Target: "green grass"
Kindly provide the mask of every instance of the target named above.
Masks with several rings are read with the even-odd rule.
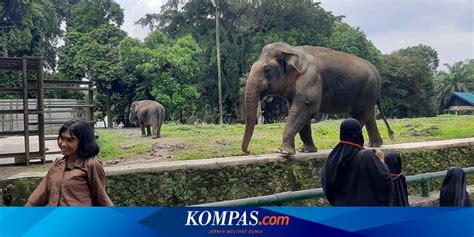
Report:
[[[244,131],[244,125],[186,125],[164,124],[162,130],[162,139],[152,139],[148,137],[140,137],[139,128],[130,129],[98,130],[101,149],[100,158],[106,160],[111,160],[123,157],[132,157],[138,155],[149,155],[154,151],[158,152],[164,147],[171,147],[172,160],[184,160],[231,156],[245,155],[241,150],[241,142]],[[388,137],[387,129],[382,120],[376,121],[385,144],[402,143],[406,142],[439,140],[459,138],[474,137],[474,115],[457,116],[451,115],[442,115],[437,117],[389,120],[390,125],[395,132],[395,140],[391,141]],[[266,124],[256,126],[250,145],[251,154],[263,154],[276,152],[281,143],[284,124]],[[319,150],[329,149],[335,146],[339,140],[339,127],[342,120],[331,120],[318,123],[312,125],[313,138]],[[302,145],[298,135],[295,140],[297,149]],[[366,143],[368,140],[365,130]]]
[[[118,134],[113,130],[103,130],[99,132],[100,136],[98,143],[100,147],[100,151],[99,156],[102,160],[111,160],[139,155],[144,155],[149,154],[152,150],[152,142],[148,141],[141,138],[129,137],[125,136],[122,134]]]

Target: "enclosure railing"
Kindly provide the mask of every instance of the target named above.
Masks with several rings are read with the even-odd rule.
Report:
[[[255,206],[278,205],[282,205],[289,202],[295,201],[299,201],[308,199],[321,198],[326,197],[322,188],[316,188],[307,190],[284,192],[271,195],[248,198],[232,200],[195,205],[195,206],[199,207],[214,206],[212,207],[225,206]],[[438,172],[425,173],[406,177],[407,184],[421,183],[421,197],[428,197],[431,195],[429,193],[431,180],[436,179],[445,178],[447,171],[440,171]],[[474,174],[474,167],[469,167],[463,169],[466,174]]]
[[[28,166],[31,159],[40,159],[44,164],[46,154],[50,154],[59,153],[56,151],[47,152],[45,145],[45,124],[65,124],[65,120],[54,120],[45,121],[45,109],[58,108],[69,110],[79,108],[84,108],[87,120],[93,122],[93,112],[94,108],[93,101],[93,94],[95,89],[92,82],[88,81],[66,80],[43,80],[43,61],[41,57],[36,57],[25,56],[21,57],[0,57],[0,72],[11,71],[20,71],[22,74],[22,88],[0,88],[0,92],[7,94],[13,93],[22,94],[22,109],[1,109],[0,114],[23,114],[23,131],[0,131],[0,136],[5,136],[24,135],[24,152],[4,153],[0,154],[0,158],[6,158],[15,157],[15,162],[23,160]],[[60,105],[48,104],[44,104],[44,90],[61,90],[88,91],[83,104],[64,104]],[[33,153],[30,148],[30,136],[38,135],[39,150]],[[28,105],[28,97],[35,97],[32,95],[36,95],[36,104],[35,109],[30,109]],[[35,122],[29,121],[29,115],[38,115]],[[31,73],[36,73],[36,79],[30,79],[28,78]],[[36,126],[37,130],[30,130],[29,126]]]
[[[15,114],[23,114],[23,131],[17,131],[1,132],[0,135],[10,136],[13,135],[24,135],[24,153],[18,153],[0,154],[0,158],[15,157],[15,158],[20,157],[24,158],[26,164],[28,165],[31,158],[39,158],[44,163],[45,157],[44,123],[40,123],[37,130],[29,130],[29,114],[37,114],[37,121],[44,121],[44,111],[43,98],[44,94],[43,85],[43,62],[41,57],[25,57],[0,57],[0,71],[21,71],[22,75],[22,88],[0,88],[0,92],[7,93],[18,93],[22,94],[23,104],[22,110],[4,110],[0,111],[0,114],[6,114],[10,113]],[[30,152],[30,135],[38,135],[39,148],[39,152]],[[37,104],[36,109],[30,110],[28,106],[28,97],[29,93],[36,93]],[[36,73],[36,79],[37,83],[35,88],[28,84],[28,73]]]

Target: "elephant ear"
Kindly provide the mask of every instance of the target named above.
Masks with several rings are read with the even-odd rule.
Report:
[[[306,71],[307,67],[308,66],[303,63],[304,61],[304,56],[300,54],[292,52],[288,52],[282,51],[281,53],[282,57],[288,66],[289,67],[291,67],[299,73],[297,74],[302,74]],[[285,69],[285,71],[289,71],[287,70]]]
[[[136,112],[137,112],[137,102],[133,102],[131,106],[131,111]]]

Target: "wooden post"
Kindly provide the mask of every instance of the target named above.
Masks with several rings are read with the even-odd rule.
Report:
[[[93,116],[94,111],[94,107],[89,107],[88,109],[86,108],[88,110],[88,114],[87,119],[92,122],[96,122],[94,120],[94,114]],[[91,90],[89,90],[88,93],[88,105],[93,105],[93,96],[94,92]],[[94,87],[93,86],[93,84],[91,83],[87,86],[90,88]]]
[[[44,95],[43,72],[43,61],[40,57],[38,60],[37,79],[37,107],[38,129],[39,135],[38,133],[39,151],[41,157],[41,161],[43,164],[46,163],[46,159],[45,140],[45,132],[44,109]]]
[[[110,90],[107,90],[106,95],[106,107],[107,113],[106,111],[107,117],[107,128],[112,128],[112,124],[111,109],[111,94]]]
[[[215,13],[216,21],[216,43],[217,59],[218,79],[218,90],[219,110],[219,124],[223,126],[223,110],[222,99],[223,101],[222,94],[222,88],[221,69],[220,48],[219,26],[219,22],[218,1],[220,0],[215,0],[216,14]]]
[[[27,67],[27,60],[24,56],[22,59],[23,86],[23,109],[24,137],[25,157],[26,166],[27,165],[29,165],[30,148],[29,145],[29,128],[28,107],[28,96]]]

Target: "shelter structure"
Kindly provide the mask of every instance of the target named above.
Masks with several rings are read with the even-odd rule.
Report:
[[[469,92],[454,92],[451,96],[449,100],[447,102],[443,107],[445,113],[462,114],[474,114],[474,94]]]
[[[8,109],[0,109],[0,115],[10,114],[18,114],[22,115],[23,123],[23,130],[11,131],[0,131],[0,136],[13,136],[20,135],[24,136],[24,150],[12,153],[2,153],[0,150],[0,158],[15,158],[15,163],[23,163],[29,165],[30,160],[39,160],[45,164],[47,154],[53,154],[58,152],[48,152],[45,146],[45,123],[52,124],[63,124],[67,121],[61,121],[57,120],[45,122],[45,108],[59,108],[58,112],[68,111],[72,109],[81,108],[85,110],[85,119],[93,122],[93,93],[95,89],[92,82],[86,81],[60,80],[44,80],[43,75],[43,57],[24,56],[22,57],[0,57],[0,73],[13,72],[17,71],[21,72],[22,78],[22,88],[0,88],[0,93],[5,94],[22,94],[22,108]],[[49,104],[45,106],[44,99],[44,90],[86,90],[85,99],[83,103],[79,104]],[[36,151],[31,151],[31,136],[37,136],[39,149]],[[32,98],[37,103],[29,104]],[[57,137],[51,139],[57,139]]]

